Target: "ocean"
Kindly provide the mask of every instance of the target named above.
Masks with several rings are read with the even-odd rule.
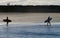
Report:
[[[44,25],[40,24],[42,25],[36,24],[37,25],[33,24],[9,24],[8,28],[5,24],[1,24],[0,27],[0,38],[60,38],[60,24],[53,24],[50,26],[46,26],[46,24]]]

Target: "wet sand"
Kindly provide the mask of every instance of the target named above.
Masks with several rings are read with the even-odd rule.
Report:
[[[60,22],[60,13],[0,13],[0,22],[4,22],[2,20],[6,18],[8,15],[9,19],[10,19],[14,22],[31,22],[38,23],[43,22],[48,18],[46,17],[50,16],[54,19],[50,22]]]

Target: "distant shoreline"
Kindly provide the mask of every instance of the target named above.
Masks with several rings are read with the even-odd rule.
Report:
[[[25,6],[21,5],[0,5],[0,12],[17,12],[21,13],[19,12],[23,13],[28,12],[26,13],[31,12],[36,13],[34,12],[39,13],[53,13],[57,12],[55,13],[60,13],[60,5],[35,5],[37,6],[29,5]]]

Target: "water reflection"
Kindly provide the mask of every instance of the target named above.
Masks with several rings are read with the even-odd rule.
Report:
[[[13,27],[8,26],[10,27],[2,26],[0,26],[0,38],[60,38],[60,29],[59,31],[60,27],[60,26],[56,25],[57,26],[48,26],[42,25],[44,26],[37,25],[33,26],[28,26],[24,27],[26,26],[20,27],[21,26]],[[58,29],[58,27],[59,27],[59,28]]]

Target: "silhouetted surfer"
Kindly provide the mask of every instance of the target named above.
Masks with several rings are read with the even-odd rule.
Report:
[[[2,20],[5,22],[7,22],[7,27],[8,25],[8,23],[13,21],[9,19],[8,20],[8,16],[7,18]]]
[[[47,20],[46,20],[43,22],[47,23],[47,27],[49,23],[51,27],[51,25],[50,21],[53,19],[49,16]]]

